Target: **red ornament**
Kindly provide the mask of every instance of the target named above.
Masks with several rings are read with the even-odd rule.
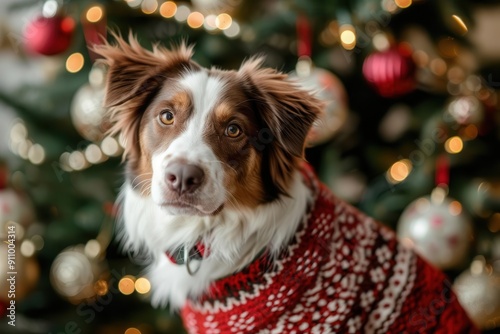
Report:
[[[54,55],[59,54],[67,50],[71,43],[75,27],[75,22],[71,17],[60,15],[55,15],[57,16],[49,17],[40,16],[27,25],[24,31],[24,38],[25,48],[31,53],[45,55]]]
[[[366,58],[363,65],[363,73],[365,78],[376,90],[382,97],[394,97],[406,94],[414,89],[415,85],[415,71],[416,67],[411,55],[411,51],[408,47],[400,46],[386,51],[373,53]]]

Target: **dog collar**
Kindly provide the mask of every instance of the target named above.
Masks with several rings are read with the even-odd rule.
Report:
[[[208,254],[208,252],[204,244],[199,242],[189,249],[185,246],[179,247],[172,252],[166,250],[165,254],[170,261],[175,264],[180,265],[186,265],[187,270],[190,275],[194,275],[198,271],[201,266],[201,262],[197,266],[193,267],[191,261],[196,260],[201,261]]]

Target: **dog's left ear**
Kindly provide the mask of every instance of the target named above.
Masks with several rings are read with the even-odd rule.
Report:
[[[302,157],[305,144],[305,139],[313,123],[319,115],[323,107],[323,103],[319,100],[310,92],[299,87],[298,84],[288,79],[287,75],[270,68],[261,68],[263,58],[253,58],[243,64],[238,73],[243,79],[250,92],[252,98],[256,98],[255,102],[258,104],[259,114],[267,125],[280,146],[289,153],[296,157]]]
[[[324,104],[311,93],[299,87],[297,83],[290,81],[286,74],[280,73],[273,69],[261,67],[263,58],[254,58],[244,63],[238,72],[248,96],[254,105],[259,118],[263,121],[265,128],[269,130],[273,137],[270,143],[265,143],[266,156],[269,166],[269,175],[264,175],[265,182],[270,181],[278,194],[286,194],[290,179],[297,166],[297,158],[303,158],[306,137],[313,123],[322,111]]]

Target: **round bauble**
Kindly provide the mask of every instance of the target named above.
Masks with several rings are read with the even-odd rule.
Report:
[[[383,97],[397,97],[409,93],[414,89],[416,84],[415,73],[416,67],[411,55],[411,51],[404,47],[391,48],[385,51],[378,51],[366,57],[362,67],[363,74],[367,82]]]
[[[472,236],[472,228],[470,220],[462,210],[462,205],[457,201],[447,197],[443,197],[437,201],[432,196],[420,198],[411,203],[402,213],[398,223],[397,230],[398,236],[404,244],[413,248],[422,256],[436,266],[442,269],[447,269],[458,268],[464,265],[468,257]]]
[[[50,277],[51,283],[56,292],[73,303],[78,303],[84,300],[93,298],[100,293],[102,283],[108,277],[108,270],[106,262],[98,257],[91,257],[85,250],[85,245],[77,245],[63,250],[53,261],[50,271]]]
[[[453,287],[457,297],[471,319],[479,329],[484,330],[492,329],[500,325],[500,274],[492,270],[491,266],[487,266],[482,260],[474,260],[471,265],[471,268],[465,271],[456,278]]]
[[[306,64],[306,69],[302,70],[298,68],[298,70],[290,73],[290,78],[297,81],[303,88],[316,94],[319,99],[325,102],[323,112],[318,119],[313,125],[307,137],[307,145],[312,146],[323,143],[331,139],[342,127],[345,123],[348,117],[347,94],[342,83],[334,74],[327,70],[310,66]]]
[[[23,35],[25,48],[29,53],[44,55],[56,55],[65,52],[70,46],[74,34],[75,24],[74,20],[70,17],[61,15],[56,15],[52,17],[39,16],[26,25]]]
[[[98,142],[104,138],[109,125],[105,117],[106,111],[103,105],[105,92],[104,84],[105,72],[104,68],[96,65],[91,71],[89,75],[89,84],[86,84],[77,91],[73,99],[70,110],[72,121],[76,129],[81,136],[89,141]]]

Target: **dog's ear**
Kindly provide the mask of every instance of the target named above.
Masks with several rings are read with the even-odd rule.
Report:
[[[259,117],[263,122],[266,129],[272,134],[273,139],[266,146],[269,169],[269,177],[274,184],[278,193],[286,193],[290,178],[297,166],[297,158],[303,158],[306,137],[313,123],[321,112],[324,104],[312,94],[301,88],[295,83],[289,80],[286,74],[280,73],[273,69],[261,67],[263,58],[254,58],[244,63],[239,70],[238,74],[243,82],[244,87],[254,104]]]
[[[139,127],[142,115],[146,108],[168,78],[176,72],[197,67],[191,60],[192,52],[192,47],[188,47],[183,43],[177,49],[169,50],[155,46],[152,51],[145,50],[131,34],[128,43],[118,35],[113,34],[116,41],[115,46],[108,43],[94,47],[94,51],[104,58],[99,61],[108,67],[104,105],[110,110],[111,134],[121,134],[126,144],[124,157],[134,158],[140,154],[139,137]]]

